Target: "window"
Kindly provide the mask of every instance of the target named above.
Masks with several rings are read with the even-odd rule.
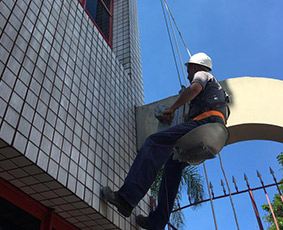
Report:
[[[110,46],[112,45],[112,35],[113,19],[112,14],[113,16],[113,0],[79,0],[79,1],[88,14],[94,22],[97,27]]]
[[[7,230],[16,230],[14,229],[21,230],[40,230],[41,221],[8,201],[1,197],[0,198],[0,229]]]
[[[13,186],[7,182],[0,178],[0,230],[50,230],[51,226],[53,230],[79,230],[78,228],[72,225],[54,212],[54,210],[47,208],[24,193]]]

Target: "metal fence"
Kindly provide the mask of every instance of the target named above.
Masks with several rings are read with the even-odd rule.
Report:
[[[247,194],[251,202],[250,204],[253,208],[254,214],[256,218],[259,230],[264,230],[262,220],[260,216],[259,211],[257,206],[257,202],[254,196],[254,192],[259,190],[263,192],[265,196],[267,202],[269,206],[272,217],[277,230],[280,230],[274,212],[273,208],[270,201],[269,196],[266,189],[269,188],[274,188],[279,195],[282,201],[283,206],[283,198],[282,193],[279,187],[283,182],[283,181],[278,181],[274,173],[273,169],[269,166],[269,172],[272,177],[273,183],[264,183],[263,178],[259,171],[256,171],[258,179],[261,185],[262,186],[253,187],[250,185],[248,177],[244,172],[243,176],[243,180],[245,180],[245,188],[239,189],[237,182],[234,176],[232,176],[233,190],[229,188],[229,184],[224,171],[221,160],[221,156],[219,156],[221,165],[226,184],[221,178],[220,185],[222,188],[222,192],[216,195],[214,191],[214,185],[208,181],[205,164],[203,165],[204,167],[206,177],[207,185],[209,195],[208,199],[202,196],[201,197],[200,201],[196,202],[192,202],[191,196],[188,190],[188,198],[189,204],[172,211],[176,212],[196,205],[201,203],[210,202],[212,210],[214,221],[215,229],[218,229],[216,217],[214,209],[213,201],[230,197],[230,202],[233,210],[235,222],[238,230],[240,229],[236,212],[234,207],[233,198],[235,195],[242,194]],[[172,223],[168,223],[167,228],[170,230],[176,230],[178,229],[171,224]]]

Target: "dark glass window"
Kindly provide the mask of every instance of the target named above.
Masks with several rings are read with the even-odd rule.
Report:
[[[96,17],[97,7],[98,0],[87,0],[86,3],[86,8],[89,13],[93,19],[95,21],[96,21]]]
[[[40,230],[41,221],[23,210],[6,200],[1,197],[0,198],[0,229],[3,230]]]
[[[110,44],[111,44],[112,36],[112,23],[112,1],[114,0],[80,0],[81,3],[84,8],[88,13],[95,23],[101,32],[108,42]]]

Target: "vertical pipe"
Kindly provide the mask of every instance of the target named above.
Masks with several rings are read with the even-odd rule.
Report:
[[[283,203],[283,198],[282,193],[278,185],[276,178],[274,178],[275,183],[278,191],[281,199]]]
[[[222,162],[221,156],[219,152],[218,156],[219,154],[219,159],[222,171],[223,174],[226,182],[227,187],[229,194],[230,200],[234,215],[234,217],[237,227],[238,230],[240,229],[239,226],[236,213],[234,205],[232,198],[231,192],[230,189],[226,175]]]
[[[283,198],[282,193],[278,185],[277,180],[276,182],[277,190],[278,190],[280,197],[283,203]]]
[[[271,175],[273,176],[273,180],[274,180],[278,191],[280,195],[280,197],[283,203],[283,198],[282,193],[278,185],[277,179],[276,178],[274,174],[274,172],[271,167],[269,167]]]
[[[260,230],[264,230],[260,217],[256,204],[252,191],[249,189],[249,193],[250,197],[253,207],[257,220]]]
[[[203,165],[205,173],[206,180],[207,186],[209,193],[211,206],[214,220],[215,228],[215,230],[219,229],[218,228],[217,225],[215,212],[213,203],[211,193],[210,191],[208,177],[207,172],[205,164],[205,162],[203,162]]]
[[[267,200],[270,208],[271,213],[273,217],[274,222],[277,230],[280,230],[275,216],[273,209],[271,204],[267,193],[265,187],[263,183],[262,186],[263,184],[263,189],[265,193],[266,197]]]

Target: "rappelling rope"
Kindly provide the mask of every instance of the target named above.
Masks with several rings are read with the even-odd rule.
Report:
[[[238,222],[236,213],[234,205],[232,198],[231,192],[230,189],[226,175],[225,170],[224,172],[224,168],[223,166],[221,156],[219,152],[218,156],[219,154],[219,159],[222,171],[225,179],[229,194],[230,200],[232,207],[234,215],[235,220],[237,227],[238,230],[240,230]]]
[[[206,162],[203,162],[203,166],[205,174],[207,186],[209,193],[210,201],[213,215],[215,227],[215,230],[219,229],[218,228],[217,225],[215,212],[212,198],[211,192],[210,190],[208,177],[206,168],[205,163]]]
[[[171,16],[172,19],[176,28],[183,43],[183,45],[184,45],[189,56],[190,57],[192,56],[186,44],[180,31],[178,27],[174,17],[173,16],[167,3],[166,0],[164,0],[165,4],[170,16]]]
[[[182,84],[180,75],[177,62],[175,53],[171,37],[169,28],[165,12],[164,7],[162,0],[160,0],[162,7],[163,14],[167,30],[167,31],[169,38],[170,43],[172,52],[173,54],[174,61],[177,72],[180,85],[182,88]]]
[[[170,15],[170,10],[169,12],[168,3],[167,5],[166,0],[164,0],[165,6],[167,11],[170,24],[172,32],[176,47],[179,58],[180,63],[183,74],[184,79],[187,87],[188,85],[186,75],[184,68],[184,61],[183,63],[182,58],[180,52],[179,47],[175,33],[174,29]]]

